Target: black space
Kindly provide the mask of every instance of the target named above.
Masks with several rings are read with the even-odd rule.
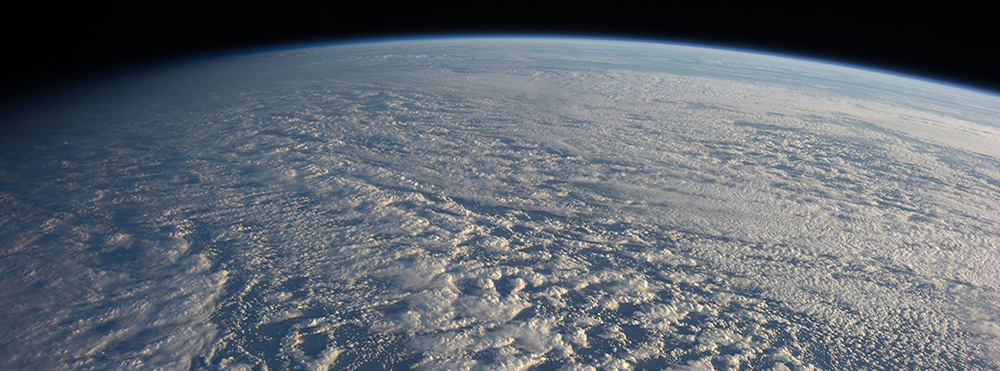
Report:
[[[719,2],[697,1],[625,2],[621,1],[529,2],[422,1],[418,2],[340,0],[325,2],[277,2],[264,5],[252,2],[206,1],[199,2],[135,1],[128,3],[78,3],[64,6],[51,2],[36,2],[3,11],[2,27],[6,43],[0,93],[4,103],[11,104],[75,83],[162,61],[177,60],[190,56],[255,47],[366,37],[481,33],[562,34],[653,39],[762,50],[825,59],[910,74],[1000,92],[1000,32],[996,9],[983,1],[976,5],[957,5],[950,1],[928,6],[912,2],[876,5],[870,4],[799,2]]]

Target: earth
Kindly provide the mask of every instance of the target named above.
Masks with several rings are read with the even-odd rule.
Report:
[[[1000,95],[913,78],[800,59],[728,50],[629,41],[561,38],[453,38],[352,43],[268,50],[201,58],[108,77],[5,117],[25,129],[0,136],[0,368],[10,370],[282,370],[625,370],[998,369],[1000,361]]]

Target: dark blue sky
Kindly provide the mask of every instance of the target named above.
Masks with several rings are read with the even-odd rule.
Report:
[[[6,60],[15,65],[3,71],[0,90],[8,102],[65,84],[159,61],[237,49],[363,37],[401,36],[419,34],[514,33],[580,34],[594,36],[640,38],[763,50],[867,66],[1000,92],[1000,29],[989,6],[956,5],[944,2],[930,7],[908,3],[873,5],[869,4],[802,2],[719,2],[697,1],[652,2],[588,1],[507,1],[503,2],[343,0],[324,2],[276,2],[270,5],[228,1],[178,2],[83,3],[66,6],[35,2],[22,9],[7,9],[0,23],[7,40]]]

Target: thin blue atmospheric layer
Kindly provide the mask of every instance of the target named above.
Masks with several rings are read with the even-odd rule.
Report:
[[[680,46],[755,55],[764,55],[774,57],[828,65],[894,76],[995,96],[1000,96],[1000,92],[926,76],[916,75],[883,68],[857,64],[845,61],[837,61],[762,49],[750,49],[724,45],[688,42],[677,40],[664,40],[645,38],[636,38],[604,37],[597,35],[551,34],[420,34],[418,35],[344,39],[332,41],[317,41],[230,50],[187,59],[185,61],[204,61],[222,58],[291,51],[306,49],[324,48],[351,45],[405,42],[464,40],[535,40],[596,42],[627,43],[667,46]]]

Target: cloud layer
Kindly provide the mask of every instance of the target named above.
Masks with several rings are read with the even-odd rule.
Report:
[[[429,370],[769,369],[945,368],[988,369],[1000,367],[1000,219],[1000,146],[1000,99],[918,81],[799,61],[721,51],[625,43],[540,40],[454,40],[342,46],[238,57],[135,76],[76,108],[68,106],[38,135],[6,141],[0,154],[0,311],[0,366],[17,369],[382,369],[398,366]]]

